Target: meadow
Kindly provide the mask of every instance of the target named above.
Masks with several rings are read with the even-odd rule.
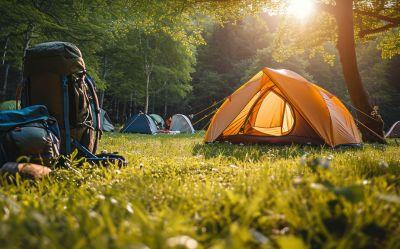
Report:
[[[191,136],[179,135],[174,136],[162,135],[158,136],[107,134],[102,138],[101,149],[110,152],[118,151],[129,160],[128,167],[93,167],[86,165],[79,167],[73,162],[70,169],[56,169],[49,178],[36,182],[17,179],[15,184],[9,184],[3,181],[0,191],[0,248],[7,248],[180,248],[400,248],[400,148],[394,140],[387,145],[364,145],[361,149],[347,148],[334,150],[322,147],[276,146],[247,146],[226,144],[203,144],[202,133]]]

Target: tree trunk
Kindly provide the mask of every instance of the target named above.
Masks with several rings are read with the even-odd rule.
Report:
[[[145,105],[145,109],[144,113],[148,114],[149,104],[149,93],[150,77],[150,73],[148,72],[146,72],[146,94]]]
[[[8,74],[9,70],[9,64],[5,65],[6,57],[8,50],[8,45],[10,37],[10,35],[7,35],[4,45],[4,49],[2,57],[2,65],[4,69],[4,79],[3,83],[2,88],[0,91],[0,92],[4,97],[4,98],[8,97],[6,96],[7,92]]]
[[[99,102],[100,108],[103,108],[104,100],[105,91],[103,90],[101,90],[100,95],[100,101]]]
[[[156,94],[154,93],[153,92],[152,99],[153,97],[152,102],[152,113],[155,113],[155,106]]]
[[[119,103],[118,99],[115,99],[115,107],[116,119],[118,123],[120,123],[119,114]]]
[[[164,98],[164,118],[167,118],[167,91],[165,88],[164,93],[165,94],[164,96],[165,100]]]
[[[126,115],[127,107],[127,102],[125,101],[124,100],[123,105],[122,116],[123,114],[122,119],[124,124],[126,122],[126,118],[127,114]]]
[[[2,59],[2,65],[6,64],[5,63],[6,57],[8,50],[8,45],[10,37],[11,36],[7,35],[4,46],[4,49]]]
[[[105,55],[103,55],[103,73],[102,77],[103,81],[106,81],[107,73],[107,56]],[[103,108],[104,100],[105,90],[101,90],[100,95],[100,108]]]
[[[133,107],[133,95],[131,92],[130,96],[129,107],[129,117],[132,113]]]
[[[5,72],[4,70],[4,79],[3,86],[1,91],[4,97],[8,97],[6,96],[7,94],[7,90],[8,80],[8,76],[9,72],[10,64],[6,64],[4,68]]]
[[[147,54],[150,49],[149,41],[148,37],[145,37],[145,42],[143,45],[142,41],[142,37],[140,32],[139,35],[139,41],[140,45],[143,55],[143,59],[144,65],[143,63],[144,68],[144,72],[146,79],[146,88],[145,95],[146,93],[145,100],[145,108],[144,113],[148,114],[149,108],[149,93],[150,79],[153,68],[152,62],[150,60],[149,62],[148,56]]]
[[[374,109],[370,103],[368,94],[364,88],[357,64],[357,60],[355,46],[353,15],[353,1],[345,0],[337,0],[336,2],[335,17],[338,28],[338,36],[337,47],[339,54],[346,85],[354,107],[358,109],[357,112],[358,121],[360,122],[358,126],[362,134],[363,142],[374,142],[385,143],[383,131],[383,121],[379,115],[374,113]]]
[[[28,29],[25,31],[24,35],[24,39],[23,54],[21,66],[20,79],[21,84],[23,81],[24,61],[24,57],[25,59],[27,49],[29,48],[32,37],[33,29],[34,31],[34,27],[33,25],[29,25]]]

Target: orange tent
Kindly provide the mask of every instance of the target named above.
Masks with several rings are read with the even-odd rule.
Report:
[[[242,143],[312,144],[319,145],[326,144],[332,147],[347,144],[361,144],[361,137],[352,115],[338,98],[315,84],[309,82],[298,74],[288,70],[277,70],[265,68],[234,92],[221,106],[212,119],[205,137],[205,142],[226,141]]]

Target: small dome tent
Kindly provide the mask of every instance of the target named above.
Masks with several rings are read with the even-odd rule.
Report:
[[[196,132],[195,131],[188,117],[182,114],[175,114],[172,118],[171,126],[170,130],[173,131],[178,131],[181,133],[188,133],[192,134]]]
[[[357,144],[361,143],[361,137],[352,115],[338,98],[315,84],[309,82],[298,74],[288,70],[277,70],[265,68],[234,92],[221,106],[213,117],[205,137],[205,142],[226,141],[241,143],[310,144],[320,145],[326,144],[332,147],[342,145]]]
[[[114,126],[111,122],[111,120],[108,115],[106,111],[102,109],[100,109],[101,127],[102,130],[105,131],[109,132],[114,131],[115,127]]]
[[[400,121],[396,121],[398,122],[395,122],[386,134],[385,137],[388,138],[400,138]]]
[[[111,122],[111,121],[107,113],[104,109],[100,108],[100,126],[102,131],[110,132],[114,131],[115,128]],[[94,122],[97,123],[96,119],[97,119],[96,115],[94,115]]]
[[[163,119],[160,115],[156,114],[150,114],[150,116],[153,120],[157,126],[160,130],[165,128],[165,123]]]
[[[153,120],[150,116],[146,114],[141,113],[136,115],[135,115],[128,119],[124,126],[121,130],[121,132],[126,133],[131,133],[150,134],[156,134],[157,132],[157,127]]]

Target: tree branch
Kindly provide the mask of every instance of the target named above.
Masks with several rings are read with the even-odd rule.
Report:
[[[359,32],[359,36],[363,38],[364,37],[368,35],[379,33],[399,26],[399,22],[398,24],[392,23],[385,25],[381,27],[373,29],[362,30]]]
[[[378,19],[386,22],[399,24],[400,22],[400,18],[394,18],[382,15],[378,13],[361,10],[354,9],[354,13],[361,15],[370,17]]]

